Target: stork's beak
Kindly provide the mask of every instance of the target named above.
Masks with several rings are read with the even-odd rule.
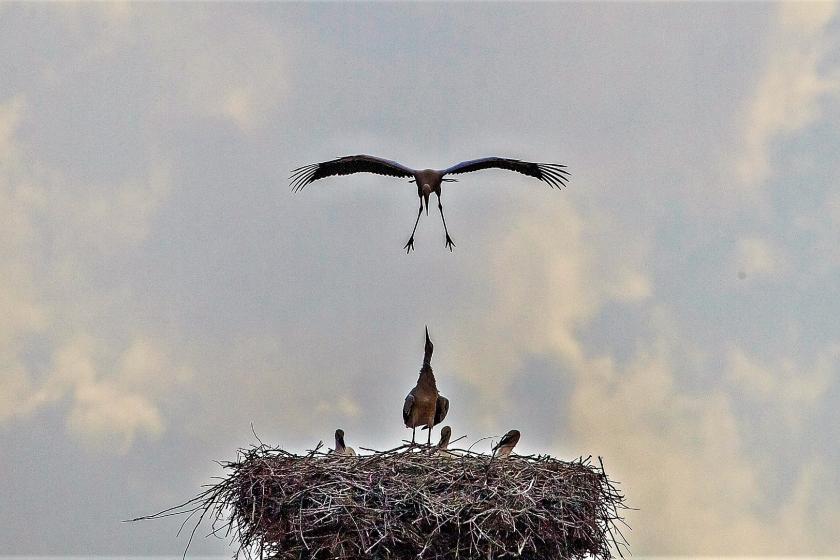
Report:
[[[425,328],[426,344],[431,344],[430,338],[429,336],[428,327],[426,326]]]
[[[428,206],[429,198],[429,194],[424,194],[423,197],[425,203],[425,207],[428,217],[429,211]]]

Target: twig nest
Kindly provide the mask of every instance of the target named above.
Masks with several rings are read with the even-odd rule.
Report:
[[[556,559],[592,557],[607,560],[626,543],[617,525],[624,499],[604,472],[603,465],[594,466],[588,458],[567,462],[544,456],[515,456],[502,460],[462,450],[450,450],[453,456],[446,458],[426,447],[406,447],[354,457],[323,454],[317,451],[301,456],[263,445],[240,451],[238,461],[222,464],[229,474],[183,507],[180,511],[210,515],[217,533],[232,534],[247,554],[261,552],[268,558],[344,559],[491,558],[510,556],[532,559]]]

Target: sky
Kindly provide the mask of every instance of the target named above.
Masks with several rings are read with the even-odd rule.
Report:
[[[837,3],[567,4],[0,4],[0,409],[0,552],[7,554],[178,554],[186,544],[176,521],[119,523],[191,498],[253,437],[299,452],[344,428],[348,446],[388,449],[409,435],[399,414],[422,362],[424,326],[431,330],[438,386],[452,403],[446,423],[470,442],[517,428],[523,433],[517,450],[568,459],[596,454],[628,495],[631,551],[636,555],[838,555],[840,518],[840,191],[840,10]],[[402,251],[417,211],[416,189],[404,180],[363,174],[321,181],[291,194],[288,173],[297,166],[365,152],[424,169],[490,155],[566,164],[573,178],[561,192],[513,172],[486,170],[446,184],[442,200],[455,251],[446,251],[439,215],[421,216],[413,254]],[[211,538],[192,543],[193,554],[233,554],[227,542]]]

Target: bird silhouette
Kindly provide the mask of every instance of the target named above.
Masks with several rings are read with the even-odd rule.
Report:
[[[411,390],[404,401],[403,412],[403,419],[406,427],[412,428],[412,444],[414,444],[416,428],[422,426],[429,430],[427,445],[431,445],[431,428],[443,421],[448,412],[449,402],[447,398],[439,394],[431,364],[431,360],[434,347],[429,337],[428,329],[426,326],[426,337],[424,359],[416,386]]]
[[[437,194],[439,208],[446,236],[445,245],[451,252],[455,245],[447,229],[441,201],[441,187],[443,182],[455,182],[456,180],[445,176],[495,168],[510,170],[541,180],[553,188],[560,188],[567,185],[569,174],[564,165],[547,163],[535,163],[500,157],[489,157],[461,162],[442,170],[427,169],[419,170],[409,168],[397,162],[368,155],[355,155],[341,157],[333,160],[304,166],[292,170],[290,177],[292,189],[295,193],[314,181],[332,176],[364,172],[401,178],[412,178],[410,182],[416,183],[420,205],[412,233],[404,248],[408,254],[414,247],[414,236],[425,202],[426,214],[431,193]]]
[[[356,456],[355,450],[351,447],[346,446],[344,440],[344,433],[342,429],[337,429],[335,432],[335,448],[332,453],[335,454],[349,456]]]
[[[511,453],[513,449],[520,439],[520,432],[514,429],[507,432],[497,444],[493,448],[493,456],[500,458],[507,458]]]

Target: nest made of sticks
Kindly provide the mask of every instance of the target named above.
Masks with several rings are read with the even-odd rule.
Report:
[[[543,455],[492,459],[486,455],[458,449],[446,457],[425,446],[403,446],[392,450],[354,457],[324,454],[317,449],[303,456],[261,444],[239,451],[236,462],[219,463],[228,473],[199,495],[180,506],[141,519],[184,514],[196,520],[193,535],[203,519],[212,520],[212,534],[226,536],[239,543],[238,555],[288,559],[365,558],[403,559],[414,558],[495,558],[509,556],[531,559],[576,559],[590,556],[606,560],[628,544],[617,523],[623,523],[624,498],[606,474],[600,458],[596,467],[589,458],[566,462]]]

